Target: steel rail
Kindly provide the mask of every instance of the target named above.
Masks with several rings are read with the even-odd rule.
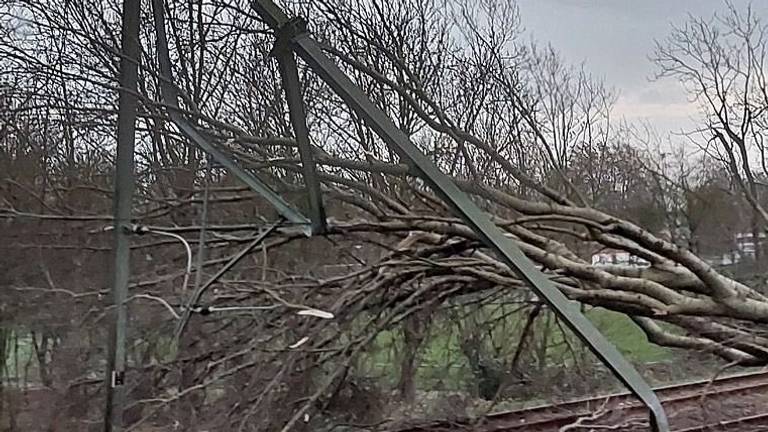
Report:
[[[703,432],[735,430],[740,430],[744,431],[743,426],[752,426],[748,430],[756,432],[768,430],[768,412],[754,415],[741,417],[734,419],[679,429],[678,429],[673,432]]]
[[[649,409],[652,428],[657,432],[669,432],[668,420],[661,404],[651,388],[636,370],[579,310],[578,306],[569,300],[524,254],[516,244],[499,229],[482,210],[445,175],[393,122],[323,51],[318,43],[306,32],[294,34],[290,41],[290,46],[323,81],[391,148],[418,173],[423,180],[471,227],[478,237],[523,279],[552,309],[633,394],[637,396]],[[284,11],[270,0],[253,0],[252,6],[269,27],[279,34],[287,26],[294,25]]]
[[[551,412],[555,410],[562,411],[571,410],[594,404],[598,404],[607,399],[611,399],[620,403],[625,400],[629,400],[632,395],[630,392],[618,392],[608,394],[593,396],[575,399],[556,404],[549,404],[537,405],[520,409],[494,413],[485,417],[488,419],[494,419],[513,416],[518,417],[524,415]],[[710,384],[718,386],[752,379],[765,378],[768,380],[768,370],[767,370],[724,376],[713,381],[709,379],[703,380],[697,380],[675,384],[660,386],[653,389],[656,393],[661,395],[674,391],[678,392],[686,389],[694,390]]]
[[[519,430],[547,430],[554,429],[570,424],[579,418],[591,415],[598,406],[605,411],[605,415],[620,413],[625,418],[642,406],[627,392],[622,392],[588,397],[567,401],[557,404],[538,405],[526,408],[495,413],[484,416],[480,428],[485,431],[508,432]],[[661,397],[662,404],[669,410],[687,402],[703,397],[722,397],[738,393],[748,392],[752,393],[768,388],[768,370],[727,376],[714,380],[699,380],[657,387],[653,390]],[[477,419],[462,419],[447,421],[435,421],[423,423],[399,429],[397,432],[434,431],[462,430],[462,427],[470,424]]]
[[[703,391],[696,391],[692,390],[688,393],[679,394],[676,392],[685,388],[670,388],[660,392],[662,399],[662,405],[671,412],[677,412],[680,406],[703,397],[710,398],[721,398],[738,393],[763,391],[768,388],[768,380],[756,383],[727,387],[717,387]],[[567,425],[580,418],[592,415],[595,409],[585,406],[570,408],[574,411],[561,414],[546,416],[546,411],[526,413],[528,415],[537,414],[541,417],[533,421],[528,418],[522,417],[518,419],[518,424],[502,425],[493,428],[494,431],[510,432],[516,430],[533,430],[537,427],[557,428]],[[635,401],[628,401],[625,397],[614,400],[607,399],[611,406],[604,408],[605,415],[620,413],[623,418],[632,418],[641,406]],[[552,406],[553,411],[567,410],[565,406]],[[504,418],[495,418],[491,421],[495,424],[504,422]],[[706,387],[705,383],[701,387]],[[600,400],[596,400],[594,405]]]

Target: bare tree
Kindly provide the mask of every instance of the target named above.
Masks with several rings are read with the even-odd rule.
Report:
[[[756,240],[763,231],[768,215],[761,199],[761,185],[758,173],[767,174],[766,167],[764,138],[768,100],[765,71],[768,42],[765,25],[749,6],[741,12],[731,3],[727,3],[728,9],[724,14],[707,18],[691,17],[683,26],[674,28],[666,40],[658,42],[653,60],[659,67],[659,76],[677,77],[699,106],[702,117],[702,126],[689,134],[692,141],[711,157],[720,161],[739,186],[741,192],[753,210],[752,233]]]

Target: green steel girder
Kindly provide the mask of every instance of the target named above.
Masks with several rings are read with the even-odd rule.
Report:
[[[491,249],[523,279],[581,339],[629,390],[639,398],[649,409],[652,428],[657,432],[667,432],[669,428],[665,412],[654,392],[638,372],[580,311],[577,304],[569,300],[524,254],[519,247],[498,228],[482,210],[424,155],[382,110],[378,108],[322,50],[319,44],[306,32],[294,34],[289,43],[294,52],[306,62],[310,68],[340,96],[351,109],[373,130],[436,191]],[[286,25],[290,25],[291,20],[272,0],[253,0],[252,6],[268,26],[280,34]]]
[[[326,215],[322,199],[320,184],[316,171],[316,165],[313,157],[306,119],[306,114],[302,98],[301,87],[296,60],[288,42],[296,33],[307,31],[303,25],[296,26],[286,26],[276,42],[272,54],[278,61],[281,78],[285,92],[291,121],[300,156],[308,201],[309,214],[312,225],[312,234],[322,234],[326,232]]]
[[[127,315],[126,301],[130,274],[130,234],[126,228],[131,222],[131,213],[135,179],[134,170],[135,129],[138,101],[137,94],[138,68],[141,50],[139,38],[140,18],[140,0],[124,0],[122,14],[122,29],[120,75],[120,88],[118,106],[117,150],[114,190],[114,268],[112,273],[113,281],[111,292],[112,307],[107,311],[110,323],[108,343],[107,366],[105,381],[105,405],[103,429],[106,432],[119,432],[123,430],[123,417],[126,390],[125,386]]]
[[[254,191],[265,199],[290,223],[300,226],[306,236],[310,236],[312,230],[309,219],[296,210],[266,184],[254,174],[241,168],[232,158],[217,148],[190,123],[182,114],[178,105],[178,93],[174,84],[165,28],[163,2],[159,0],[153,0],[154,18],[156,28],[158,57],[161,83],[161,96],[168,108],[169,118],[190,141],[209,155],[220,165],[232,173]]]

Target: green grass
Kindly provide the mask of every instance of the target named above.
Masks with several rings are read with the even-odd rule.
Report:
[[[433,322],[426,343],[421,349],[417,379],[428,387],[440,382],[445,389],[461,389],[472,376],[467,360],[460,348],[460,338],[455,322],[446,317],[437,317]],[[640,329],[628,318],[621,314],[598,308],[588,310],[587,316],[606,337],[630,360],[637,363],[657,362],[672,359],[672,351],[649,343]],[[399,377],[399,361],[402,342],[399,328],[382,332],[357,362],[359,373],[379,379],[393,386]],[[505,347],[502,356],[508,359],[516,348],[525,314],[515,314],[495,323],[491,334],[496,344]],[[549,347],[546,362],[551,365],[567,364],[568,350],[562,331],[550,319]],[[34,353],[30,335],[18,337],[18,368],[20,375]],[[480,318],[484,320],[503,317],[504,311],[493,305],[477,310],[471,319]],[[155,349],[159,358],[166,359],[173,356],[173,349],[169,342],[161,339]],[[16,357],[12,349],[5,360],[7,374],[13,376],[16,370]],[[539,335],[545,331],[545,320],[541,314],[534,330]],[[579,345],[575,338],[570,337],[571,345]],[[35,370],[36,360],[30,364]]]
[[[16,378],[23,379],[27,365],[31,366],[29,372],[35,373],[37,364],[36,361],[32,361],[34,354],[34,349],[31,336],[27,334],[19,334],[17,340],[14,340],[14,331],[9,331],[7,343],[11,345],[7,347],[6,357],[0,366],[0,379],[5,380],[15,380]]]
[[[440,382],[445,388],[456,389],[462,388],[465,382],[473,378],[466,358],[461,351],[459,337],[454,323],[447,319],[434,319],[432,328],[425,344],[420,351],[419,367],[416,379],[428,386]],[[609,341],[633,363],[645,363],[665,361],[673,358],[672,350],[649,343],[643,332],[625,315],[599,308],[587,310],[586,315]],[[360,373],[383,380],[391,385],[396,384],[399,373],[399,355],[402,345],[399,329],[382,332],[377,338],[358,363]],[[502,355],[509,359],[516,347],[518,342],[525,314],[515,314],[495,324],[491,334],[495,343],[506,347]],[[569,347],[565,342],[566,338],[560,326],[556,326],[553,320],[549,320],[549,347],[547,353],[547,364],[555,366],[570,363]],[[502,316],[498,309],[487,306],[476,313],[486,319]],[[540,316],[533,331],[540,335],[546,330],[546,320]],[[571,335],[569,339],[571,346],[580,346],[579,342]]]
[[[592,309],[587,312],[587,316],[603,334],[606,338],[610,341],[631,361],[643,363],[654,362],[668,360],[672,358],[672,350],[655,345],[649,342],[643,332],[625,315],[603,309]]]

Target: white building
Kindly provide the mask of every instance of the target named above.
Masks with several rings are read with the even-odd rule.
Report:
[[[740,233],[735,236],[735,249],[721,255],[705,257],[705,260],[712,265],[721,266],[727,266],[737,264],[743,260],[755,258],[756,244],[764,244],[768,238],[765,232],[761,232],[758,236],[758,242],[756,242],[752,233]],[[644,268],[651,266],[648,261],[622,250],[606,248],[601,250],[597,253],[593,254],[591,258],[592,265],[597,266],[609,266],[611,265]]]
[[[763,231],[758,234],[758,242],[756,242],[752,233],[740,233],[736,235],[736,243],[737,251],[743,256],[748,256],[754,258],[756,249],[756,243],[762,243],[765,241],[766,235]]]
[[[736,248],[719,256],[711,257],[706,260],[713,265],[725,266],[737,264],[745,259],[755,259],[756,244],[759,243],[761,244],[765,242],[766,238],[766,234],[762,231],[758,236],[759,241],[755,242],[754,236],[750,233],[738,233],[735,237],[735,242]]]
[[[649,267],[650,263],[644,259],[633,255],[626,251],[614,249],[604,249],[593,255],[591,259],[593,266],[606,266],[611,265],[637,267],[642,268]]]

